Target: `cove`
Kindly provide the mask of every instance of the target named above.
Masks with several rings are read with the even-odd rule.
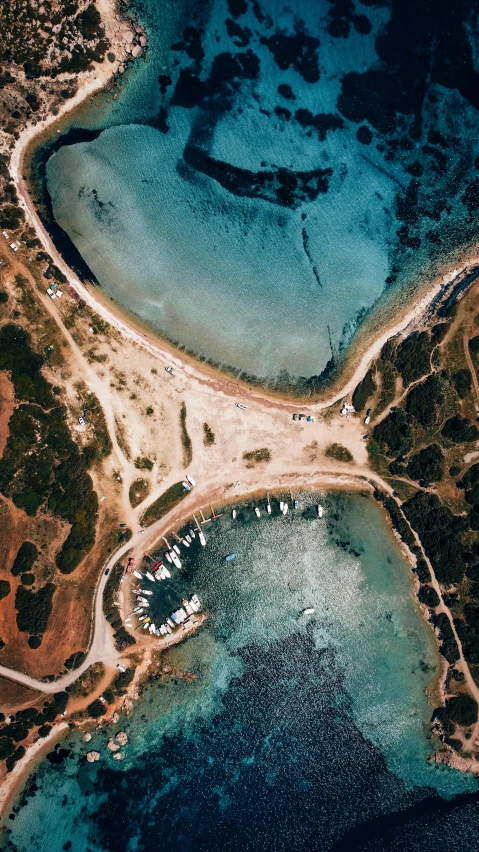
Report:
[[[315,518],[316,495],[303,495],[295,515],[256,519],[250,506],[241,507],[236,522],[227,514],[205,529],[207,548],[195,548],[185,563],[185,574],[156,587],[152,607],[158,620],[184,591],[197,592],[208,611],[208,622],[196,637],[169,652],[162,662],[194,674],[194,681],[152,679],[129,718],[96,734],[87,745],[75,733],[43,762],[17,805],[3,842],[5,850],[130,852],[179,844],[190,850],[371,849],[436,849],[439,831],[453,851],[477,839],[477,781],[431,761],[433,747],[428,733],[432,708],[425,695],[440,666],[435,640],[416,605],[410,574],[379,507],[368,496],[320,495],[326,510],[324,521]],[[128,731],[124,762],[115,763],[106,747],[107,738],[119,728]],[[87,764],[84,754],[93,747],[103,755],[99,764]],[[304,607],[315,607],[314,616],[300,616]],[[234,550],[238,556],[226,564],[224,555]]]
[[[476,143],[478,122],[477,10],[466,5],[395,0],[375,5],[299,1],[292,10],[273,0],[171,4],[157,0],[140,0],[133,7],[148,30],[149,52],[127,75],[116,102],[104,98],[82,109],[70,124],[99,134],[95,139],[62,146],[60,136],[45,169],[44,182],[55,223],[72,242],[105,292],[159,333],[207,360],[284,388],[316,386],[340,366],[359,329],[379,311],[385,322],[476,241],[478,204]]]

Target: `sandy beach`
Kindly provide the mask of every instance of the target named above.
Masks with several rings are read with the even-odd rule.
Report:
[[[201,508],[208,508],[212,499],[219,505],[227,505],[257,495],[292,488],[370,490],[375,486],[391,491],[384,481],[369,470],[361,422],[343,419],[317,421],[308,433],[291,432],[284,413],[299,409],[316,414],[349,397],[387,340],[420,322],[431,303],[441,293],[445,293],[458,278],[479,263],[479,257],[472,256],[459,268],[449,268],[410,306],[404,304],[389,325],[376,334],[366,328],[352,345],[340,376],[321,398],[304,403],[297,399],[282,398],[266,390],[250,386],[184,354],[131,319],[98,289],[85,286],[66,264],[56,249],[32,202],[24,174],[24,165],[39,136],[104,87],[126,56],[119,49],[122,36],[117,32],[117,57],[113,63],[106,62],[81,78],[76,95],[66,103],[58,114],[22,131],[12,152],[11,173],[20,201],[44,248],[86,304],[115,330],[121,338],[140,350],[132,353],[131,368],[141,372],[144,355],[172,367],[190,396],[196,426],[200,428],[211,410],[212,397],[224,416],[225,433],[216,458],[199,441],[195,447],[195,467],[199,472],[202,484],[185,502],[149,527],[143,539],[134,538],[113,560],[130,551],[135,556],[154,546],[161,537],[182,524]],[[145,500],[133,510],[128,502],[128,489],[139,473],[117,443],[114,447],[115,462],[124,480],[124,519],[136,529],[145,508],[181,477],[184,466],[180,447],[173,447],[171,468]],[[69,726],[62,721],[47,740],[39,740],[28,747],[25,755],[3,781],[0,793],[0,817],[4,820],[30,772]],[[322,447],[337,439],[352,452],[354,467],[321,459],[321,473],[317,470],[316,458],[304,456],[305,434],[308,440]],[[245,473],[242,463],[243,452],[258,444],[279,449],[268,468],[261,467]],[[249,402],[249,423],[240,437],[237,433],[238,425],[231,412],[231,403],[236,398]],[[101,0],[99,7],[108,27],[118,22],[111,0]],[[103,402],[103,383],[92,373],[89,383]],[[96,643],[87,664],[103,656],[104,645]],[[241,492],[231,492],[229,484],[241,479]],[[114,411],[110,410],[109,432],[115,433]],[[160,650],[172,643],[166,639],[154,646]],[[215,473],[218,465],[223,465],[221,479]],[[269,412],[271,419],[265,423],[265,412]],[[458,768],[464,768],[454,756]],[[127,24],[120,32],[129,31]]]

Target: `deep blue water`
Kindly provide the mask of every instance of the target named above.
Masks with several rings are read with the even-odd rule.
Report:
[[[463,246],[476,237],[479,200],[476,149],[479,98],[477,2],[392,0],[372,3],[299,0],[292,6],[264,0],[167,3],[156,0],[136,0],[133,6],[148,29],[149,52],[127,76],[117,101],[105,96],[79,114],[73,123],[100,132],[96,139],[62,146],[48,161],[46,172],[55,217],[108,294],[163,334],[205,357],[269,381],[285,372],[294,377],[320,376],[332,358],[336,366],[372,306],[386,305],[383,321],[449,259],[458,262]]]
[[[440,665],[435,642],[416,605],[410,573],[386,527],[381,511],[368,497],[323,497],[328,520],[318,522],[305,496],[295,517],[254,519],[251,507],[234,523],[228,515],[206,529],[207,547],[185,555],[186,575],[153,586],[152,611],[159,620],[185,592],[197,591],[208,611],[208,623],[197,636],[169,652],[163,661],[196,675],[194,682],[152,680],[129,718],[95,736],[87,745],[75,734],[43,762],[18,805],[3,847],[7,851],[137,852],[179,844],[186,850],[387,849],[437,850],[439,837],[452,850],[477,847],[478,782],[433,762],[434,746],[428,727],[432,709],[425,695]],[[106,748],[107,737],[121,728],[129,733],[124,762],[116,763]],[[102,755],[100,764],[87,764],[85,753],[97,747]],[[234,563],[225,563],[224,554],[233,550],[238,554]],[[315,607],[315,616],[299,616],[305,606]]]

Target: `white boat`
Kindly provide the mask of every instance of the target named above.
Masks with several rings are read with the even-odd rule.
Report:
[[[232,512],[232,518],[235,519],[236,519],[237,515],[237,513],[236,509],[233,509]]]
[[[139,593],[140,592],[143,594],[150,596],[154,593],[150,590],[139,589]]]
[[[268,501],[266,508],[268,516],[269,515],[271,515],[272,510],[271,505]]]
[[[185,608],[188,615],[192,615],[194,612],[194,610],[188,601],[187,600],[184,604],[184,608]]]
[[[311,607],[307,608],[306,608],[301,611],[301,615],[306,616],[306,615],[310,615],[315,613],[315,608]]]
[[[176,553],[172,552],[172,554],[173,564],[179,569],[181,569],[182,564]]]
[[[193,607],[197,612],[201,607],[200,601],[197,595],[198,594],[193,594],[191,598],[190,597],[190,602]]]
[[[173,546],[173,550],[177,553],[176,554],[180,555],[181,552],[177,544],[174,544]]]
[[[188,615],[184,608],[182,606],[179,611],[179,612],[181,615],[182,621],[186,620],[188,616]]]
[[[171,578],[171,573],[168,568],[167,569],[165,565],[162,570],[163,575],[164,573],[164,578],[167,579],[167,578]]]
[[[134,614],[139,614],[144,612],[144,611],[143,607],[136,607],[133,611]]]
[[[184,538],[181,543],[186,547],[189,548],[190,545],[186,539],[187,538]]]
[[[188,534],[186,534],[185,536],[185,540],[189,543],[187,544],[191,544],[192,540],[190,535]]]
[[[204,534],[202,530],[198,530],[199,539],[202,546],[204,547],[206,544],[206,540]]]
[[[145,576],[152,582],[154,582],[154,576],[148,571],[146,571],[146,575]]]
[[[167,625],[171,627],[169,628],[174,628],[175,626],[174,622],[170,619],[172,618],[167,617],[166,622]]]
[[[186,475],[186,478],[190,485],[194,487],[196,486],[196,481],[190,475]]]
[[[137,571],[135,570],[134,569],[133,574],[139,579],[143,579],[143,575]]]
[[[171,556],[169,552],[166,552],[165,555],[166,558],[169,563],[171,564],[172,562]]]
[[[319,503],[317,506],[317,516],[318,518],[322,518],[323,516],[323,508]]]
[[[190,492],[191,490],[191,488],[187,481],[183,481],[182,484],[182,485],[187,492]]]
[[[288,512],[289,507],[287,502],[286,501],[283,505],[283,515],[286,515]]]
[[[254,511],[257,518],[260,518],[260,509],[257,507],[255,507]]]
[[[164,626],[167,634],[171,634],[172,632],[172,628],[167,624],[165,625]]]
[[[189,535],[190,535],[192,539],[194,539],[196,538],[196,534],[194,530],[192,529],[189,530]]]
[[[279,504],[280,512],[283,513],[284,504],[283,501],[280,501]]]

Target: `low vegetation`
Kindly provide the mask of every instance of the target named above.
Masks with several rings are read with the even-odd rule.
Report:
[[[149,483],[145,480],[140,478],[134,481],[130,487],[129,492],[129,497],[130,505],[134,508],[140,504],[147,497],[150,490]]]
[[[66,710],[69,695],[65,692],[54,693],[51,701],[46,701],[41,709],[30,707],[17,711],[9,724],[0,724],[0,760],[6,760],[6,771],[11,771],[16,763],[25,753],[25,747],[18,744],[23,742],[36,729],[41,736],[47,736],[50,730],[50,726],[60,714]]]
[[[180,410],[180,420],[181,440],[183,449],[184,461],[184,466],[187,467],[191,464],[193,457],[193,449],[191,439],[188,433],[186,424],[187,412],[185,403],[182,402]]]
[[[72,439],[66,421],[66,409],[55,400],[55,391],[41,374],[45,359],[33,351],[30,337],[24,329],[13,324],[8,324],[0,328],[0,368],[9,372],[14,388],[17,405],[10,419],[8,440],[0,463],[0,491],[33,518],[42,506],[70,524],[70,532],[56,556],[56,563],[61,572],[67,574],[74,570],[94,544],[98,503],[91,479],[87,472],[89,462],[88,453],[83,452]],[[13,567],[14,573],[26,573],[31,566],[24,567],[16,562]]]
[[[151,505],[144,513],[141,520],[142,525],[149,525],[155,521],[159,520],[183,500],[187,493],[184,488],[181,482],[177,482],[169,488],[155,501]]]
[[[119,612],[119,610],[115,603],[124,569],[122,564],[118,563],[111,571],[105,587],[103,599],[103,610],[106,618],[113,628],[114,632],[115,647],[120,651],[124,650],[128,646],[135,644],[135,640],[131,635],[124,627]]]
[[[53,596],[56,589],[55,583],[48,583],[35,592],[30,590],[21,585],[17,589],[15,599],[15,604],[17,611],[16,621],[19,631],[28,633],[40,637],[45,632],[51,612]]]
[[[271,451],[267,448],[262,448],[252,451],[248,451],[243,453],[243,459],[249,463],[246,467],[250,467],[257,463],[268,462],[271,460]]]
[[[337,443],[332,443],[326,447],[325,452],[326,456],[340,462],[344,462],[349,463],[353,461],[353,457],[350,451],[345,447]]]
[[[210,446],[215,444],[215,435],[210,427],[205,421],[203,424],[204,437],[203,441],[205,446]]]

